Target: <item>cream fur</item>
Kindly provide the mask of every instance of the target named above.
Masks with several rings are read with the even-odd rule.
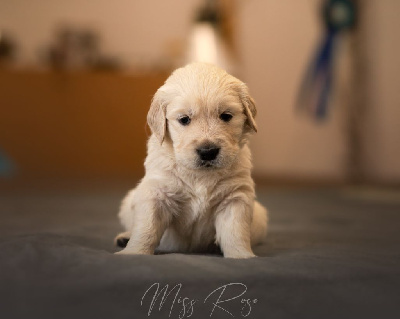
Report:
[[[148,123],[152,131],[148,144],[148,153],[145,163],[146,172],[144,177],[135,189],[131,190],[123,200],[119,214],[120,220],[126,231],[116,238],[130,238],[126,248],[119,252],[123,254],[153,254],[155,250],[166,252],[197,252],[206,251],[210,244],[218,243],[225,257],[238,258],[248,258],[254,256],[251,246],[261,242],[266,237],[267,213],[265,208],[255,200],[254,183],[251,177],[251,155],[247,144],[250,133],[257,130],[255,122],[256,108],[245,84],[217,67],[201,63],[195,63],[176,70],[154,96],[148,115]],[[203,166],[195,150],[206,143],[212,143],[221,148],[218,156],[209,167]],[[228,112],[234,116],[229,122],[222,121],[219,117],[222,112]],[[189,116],[191,120],[190,124],[185,126],[179,123],[178,119],[183,116]]]

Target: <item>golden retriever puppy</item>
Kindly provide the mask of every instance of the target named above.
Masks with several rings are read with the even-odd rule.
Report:
[[[265,239],[267,224],[267,210],[255,200],[254,183],[251,176],[251,156],[248,144],[249,135],[257,130],[255,120],[256,108],[245,84],[218,67],[202,63],[194,63],[174,71],[154,96],[147,118],[152,134],[148,141],[148,153],[145,163],[146,172],[144,177],[135,189],[131,190],[122,202],[119,217],[126,231],[116,236],[116,242],[120,247],[126,246],[119,254],[153,254],[155,250],[163,252],[205,252],[215,244],[219,246],[224,256],[231,258],[247,258],[255,256],[251,247]]]

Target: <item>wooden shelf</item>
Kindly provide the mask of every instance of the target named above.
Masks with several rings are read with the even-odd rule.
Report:
[[[0,147],[15,161],[19,176],[64,177],[137,177],[143,174],[143,163],[146,151],[145,146],[147,138],[146,129],[146,115],[153,95],[167,78],[167,74],[128,75],[123,73],[85,72],[62,72],[25,70],[25,71],[0,71]]]

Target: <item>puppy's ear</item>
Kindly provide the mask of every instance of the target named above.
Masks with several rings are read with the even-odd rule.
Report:
[[[163,93],[160,88],[153,97],[151,105],[149,111],[147,115],[147,122],[152,132],[157,138],[161,145],[164,140],[166,132],[167,123],[166,116],[166,108],[167,104],[163,96]]]
[[[255,117],[257,113],[257,111],[254,99],[250,96],[249,91],[247,87],[243,82],[240,86],[239,93],[239,97],[243,106],[245,115],[246,115],[247,119],[246,123],[251,130],[255,132],[257,132],[257,126],[255,121]]]

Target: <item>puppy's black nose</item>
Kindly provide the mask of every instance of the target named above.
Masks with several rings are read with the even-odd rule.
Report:
[[[200,156],[201,160],[205,161],[209,161],[213,160],[218,156],[220,149],[214,145],[209,145],[196,149],[197,154]]]

